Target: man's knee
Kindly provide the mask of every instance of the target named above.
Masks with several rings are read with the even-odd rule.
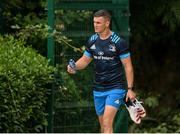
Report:
[[[105,118],[104,120],[103,118],[103,129],[113,128],[112,127],[112,119]]]

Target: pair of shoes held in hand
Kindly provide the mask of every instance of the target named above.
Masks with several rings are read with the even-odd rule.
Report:
[[[129,113],[131,118],[136,124],[140,124],[141,122],[141,118],[145,117],[146,116],[146,112],[144,108],[141,104],[143,102],[141,102],[136,99],[132,101],[131,100],[127,100],[129,101],[125,103],[125,105]]]

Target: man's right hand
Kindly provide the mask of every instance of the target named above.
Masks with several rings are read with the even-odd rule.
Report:
[[[72,68],[71,68],[69,64],[67,67],[67,72],[71,74],[75,74],[77,72]]]

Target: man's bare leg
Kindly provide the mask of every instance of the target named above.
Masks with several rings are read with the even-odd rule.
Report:
[[[101,128],[100,132],[103,133],[104,132],[103,127],[103,114],[102,116],[98,116],[99,121],[100,125],[100,130]]]
[[[114,118],[117,112],[117,108],[116,108],[112,106],[107,105],[105,108],[104,114],[101,122],[103,125],[102,129],[103,127],[103,132],[106,133],[113,133],[113,124]]]

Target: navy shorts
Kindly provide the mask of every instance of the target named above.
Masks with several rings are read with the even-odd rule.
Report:
[[[96,114],[99,116],[103,115],[104,111],[106,105],[109,105],[114,107],[118,109],[119,109],[120,106],[126,102],[124,102],[124,98],[125,96],[127,91],[123,89],[112,89],[114,90],[104,91],[105,92],[99,91],[93,91],[94,101],[95,106]]]

